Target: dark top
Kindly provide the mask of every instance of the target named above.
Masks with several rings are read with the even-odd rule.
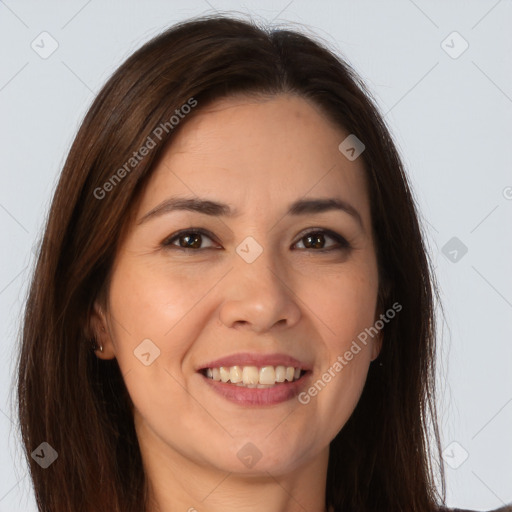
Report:
[[[476,511],[467,509],[451,508],[440,507],[438,512],[478,512]],[[495,509],[485,512],[512,512],[512,503],[508,505],[506,505],[497,509]]]

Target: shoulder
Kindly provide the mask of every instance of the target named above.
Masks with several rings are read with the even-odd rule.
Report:
[[[479,512],[477,511],[468,509],[450,508],[443,507],[439,507],[436,511],[437,512]],[[493,509],[484,512],[512,512],[512,503],[507,505],[506,505],[497,509]]]

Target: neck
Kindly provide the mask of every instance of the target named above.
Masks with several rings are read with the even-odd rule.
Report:
[[[333,508],[325,509],[325,495],[328,453],[328,448],[317,457],[300,467],[281,475],[271,474],[271,470],[262,470],[259,474],[254,472],[250,474],[237,473],[195,463],[182,457],[177,453],[170,454],[168,449],[145,451],[141,448],[148,487],[147,512],[168,512],[176,510],[187,512],[197,512],[206,509],[211,512],[281,512],[334,512]]]
[[[148,488],[149,494],[147,512],[169,512],[175,510],[181,510],[188,512],[198,512],[206,509],[210,512],[259,512],[263,510],[270,512],[334,512],[333,507],[325,508],[325,481],[311,474],[306,479],[307,472],[300,471],[282,476],[263,475],[259,476],[246,476],[232,473],[208,471],[204,468],[190,472],[182,466],[180,471],[174,471],[178,468],[156,474],[152,472],[147,474],[149,482]]]

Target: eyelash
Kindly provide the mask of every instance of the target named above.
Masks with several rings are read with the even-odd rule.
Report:
[[[338,234],[330,230],[318,228],[304,232],[296,243],[300,242],[309,235],[321,234],[333,239],[340,245],[340,246],[326,249],[317,249],[307,248],[302,250],[324,253],[335,251],[350,251],[351,246],[345,238]],[[199,228],[190,228],[188,229],[179,231],[164,240],[161,244],[164,248],[183,251],[193,251],[197,252],[215,248],[211,247],[200,249],[196,249],[188,247],[180,247],[171,243],[186,234],[197,234],[208,237],[213,241],[215,241],[213,236],[206,230]]]

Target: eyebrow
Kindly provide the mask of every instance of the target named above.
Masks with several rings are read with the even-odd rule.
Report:
[[[220,216],[233,218],[239,216],[238,210],[232,208],[227,204],[214,201],[195,198],[172,197],[163,201],[158,205],[143,216],[137,223],[137,225],[144,223],[153,218],[175,211],[190,211],[211,216]],[[359,224],[364,229],[362,218],[358,211],[350,203],[338,198],[313,198],[311,199],[300,199],[290,204],[287,213],[294,216],[323,213],[330,211],[342,211],[352,216]]]

